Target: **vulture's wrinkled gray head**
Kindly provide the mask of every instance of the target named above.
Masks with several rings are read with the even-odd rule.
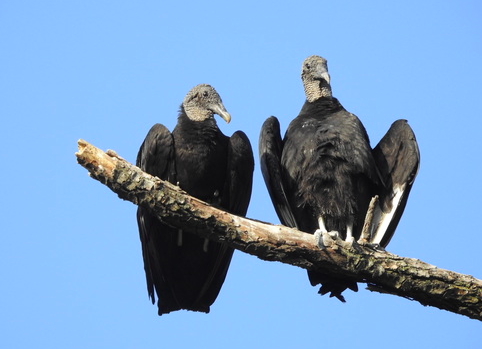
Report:
[[[301,76],[305,92],[306,98],[309,102],[313,102],[322,97],[332,97],[330,82],[330,77],[327,66],[327,60],[322,57],[316,55],[312,55],[305,59],[302,65]]]
[[[188,118],[194,121],[203,121],[209,118],[212,118],[215,113],[222,117],[228,124],[232,118],[226,110],[219,95],[213,87],[207,84],[199,84],[190,90],[185,97],[182,104]]]

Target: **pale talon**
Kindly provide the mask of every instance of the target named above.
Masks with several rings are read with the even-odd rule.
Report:
[[[324,246],[327,247],[333,246],[333,245],[338,237],[338,232],[334,231],[330,232],[327,232],[322,234],[323,242]]]
[[[339,232],[337,231],[330,231],[326,233],[334,240],[341,239],[341,236]]]
[[[324,249],[327,247],[332,247],[335,242],[335,241],[340,239],[340,233],[336,231],[332,231],[328,232],[321,229],[317,229],[314,233],[315,242],[320,249]]]
[[[355,243],[355,238],[352,236],[348,237],[347,238],[345,241],[350,244],[351,244],[351,245]]]
[[[317,229],[314,233],[315,244],[321,249],[324,249],[325,247],[323,243],[322,236],[323,234],[321,230],[319,229]]]

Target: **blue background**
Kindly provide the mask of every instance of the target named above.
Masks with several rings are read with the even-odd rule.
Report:
[[[269,115],[278,116],[283,132],[302,106],[304,95],[300,78],[301,63],[308,55],[319,54],[328,59],[334,96],[363,121],[374,146],[396,118],[408,119],[417,136],[422,156],[421,168],[402,220],[388,250],[403,256],[417,258],[443,268],[482,278],[480,251],[482,236],[480,227],[482,92],[482,4],[477,1],[259,1],[228,2],[224,1],[2,1],[0,5],[0,106],[1,126],[0,315],[0,347],[5,348],[257,348],[322,347],[421,348],[478,348],[482,335],[480,322],[404,299],[362,290],[345,294],[347,304],[320,295],[310,286],[304,270],[278,263],[269,263],[239,252],[235,253],[227,280],[209,315],[182,311],[161,317],[148,301],[134,207],[88,177],[87,172],[75,162],[76,142],[80,137],[103,149],[113,149],[132,163],[149,128],[158,121],[173,130],[179,105],[189,89],[200,82],[216,87],[233,119],[229,126],[217,117],[221,129],[228,135],[241,128],[248,134],[256,151],[260,126]],[[273,223],[279,223],[265,189],[257,159],[249,217]]]

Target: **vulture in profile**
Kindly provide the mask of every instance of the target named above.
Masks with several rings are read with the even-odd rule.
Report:
[[[261,130],[259,142],[259,151],[262,173],[276,211],[282,224],[315,235],[319,246],[323,248],[324,238],[342,239],[346,241],[364,243],[385,247],[393,235],[404,209],[411,188],[419,167],[419,151],[413,132],[405,120],[396,120],[376,148],[372,150],[366,130],[358,118],[346,110],[332,94],[326,60],[318,56],[310,56],[303,62],[301,74],[306,100],[298,116],[289,124],[285,136],[281,138],[279,121],[273,116],[265,121]],[[343,291],[347,288],[357,291],[356,282],[318,272],[308,271],[309,280],[313,286],[321,283],[320,294],[329,293],[344,302]],[[373,219],[372,224],[361,234],[369,206]]]
[[[215,113],[229,123],[231,118],[214,88],[206,84],[200,84],[191,89],[186,95],[180,108],[177,124],[172,133],[163,125],[155,124],[148,133],[139,150],[136,163],[143,171],[177,185],[190,195],[237,215],[245,215],[250,201],[254,163],[252,150],[249,140],[243,132],[237,131],[230,137],[225,136],[218,127],[214,117]],[[168,225],[159,220],[146,209],[140,206],[137,211],[137,218],[149,297],[154,305],[156,294],[158,299],[158,315],[165,314],[182,309],[208,313],[224,282],[234,250],[223,243],[216,243]]]

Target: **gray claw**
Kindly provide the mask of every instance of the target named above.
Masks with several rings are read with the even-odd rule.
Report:
[[[314,234],[315,242],[320,249],[324,249],[327,247],[331,247],[335,244],[336,240],[340,240],[340,233],[336,231],[324,232],[319,229],[317,229]]]

